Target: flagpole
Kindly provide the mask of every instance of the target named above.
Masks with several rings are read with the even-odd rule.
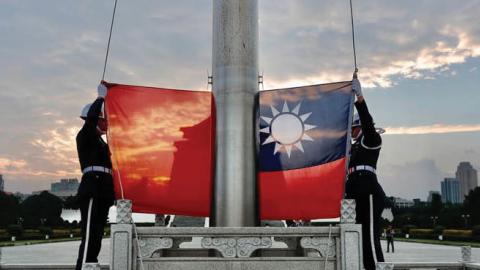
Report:
[[[258,105],[258,7],[257,0],[213,0],[213,64],[213,91],[216,108],[216,131],[215,176],[212,211],[213,226],[230,227],[255,226],[257,222],[256,195],[256,160],[257,154],[256,145],[256,109]]]

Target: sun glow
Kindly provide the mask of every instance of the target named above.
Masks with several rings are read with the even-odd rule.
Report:
[[[304,153],[304,149],[302,144],[302,140],[309,141],[314,141],[310,136],[306,134],[306,131],[311,130],[317,126],[304,123],[312,113],[311,112],[300,115],[299,113],[301,102],[292,110],[289,109],[287,102],[284,103],[281,113],[274,106],[270,106],[272,113],[272,117],[261,116],[261,119],[267,123],[267,127],[260,129],[260,132],[270,134],[262,144],[263,145],[270,143],[275,143],[274,154],[285,149],[289,158],[294,147]]]

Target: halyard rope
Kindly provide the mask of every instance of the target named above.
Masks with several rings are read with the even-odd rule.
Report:
[[[105,76],[106,69],[109,53],[111,38],[113,30],[114,21],[115,17],[117,4],[117,0],[115,0],[111,23],[110,28],[109,35],[106,52],[104,63],[102,78],[102,82],[104,80]]]
[[[352,0],[349,0],[350,6],[351,24],[352,39],[353,57],[354,63],[355,73],[358,71],[356,54],[355,37],[354,19],[353,15],[353,11]]]
[[[105,57],[103,70],[102,77],[102,81],[104,81],[108,59],[110,46],[114,23],[117,5],[118,0],[114,0],[114,5],[112,17],[110,27],[109,35],[106,52]],[[137,245],[138,253],[139,251],[138,257],[140,261],[141,269],[143,270],[144,268],[139,242],[137,228],[132,218],[131,222],[132,222],[133,227]],[[119,181],[121,191],[121,195],[122,199],[125,199],[124,194],[123,186],[121,178],[120,172],[116,158],[115,156],[114,158],[114,162],[117,168],[117,173]]]

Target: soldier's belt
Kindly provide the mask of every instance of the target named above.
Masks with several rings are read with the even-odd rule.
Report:
[[[82,172],[84,174],[88,172],[101,172],[105,173],[112,174],[112,170],[109,168],[108,168],[101,166],[91,166],[84,168]]]
[[[373,173],[376,173],[376,169],[374,167],[367,165],[359,165],[352,167],[348,169],[348,173],[350,174],[357,171],[361,171],[364,170],[369,171]]]

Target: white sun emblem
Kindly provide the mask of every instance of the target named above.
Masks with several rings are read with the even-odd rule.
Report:
[[[304,123],[311,114],[311,112],[301,115],[299,113],[301,102],[294,109],[290,111],[286,101],[283,106],[282,112],[279,112],[275,107],[271,106],[273,118],[262,116],[260,118],[270,126],[260,129],[260,132],[271,134],[269,136],[262,144],[263,145],[270,143],[275,143],[274,155],[283,148],[286,150],[288,157],[290,157],[293,145],[302,152],[304,152],[301,140],[312,141],[314,140],[305,132],[316,127],[315,125],[311,125]]]

